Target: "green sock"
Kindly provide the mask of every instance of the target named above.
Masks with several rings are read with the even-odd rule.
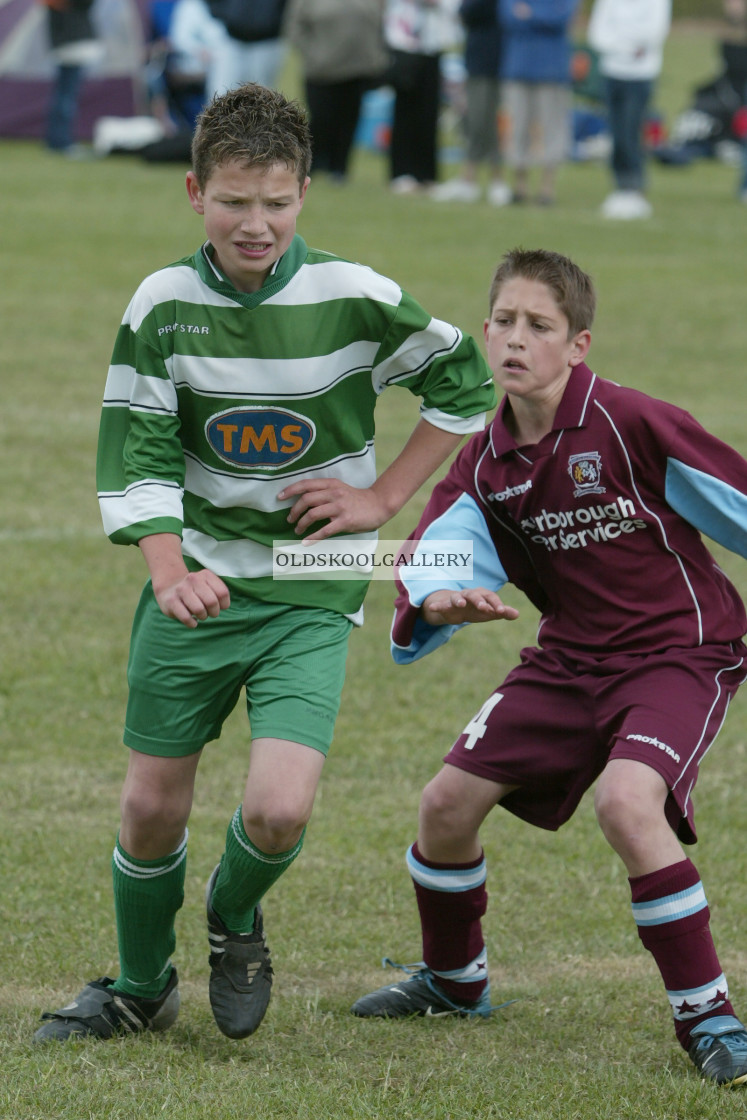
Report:
[[[240,933],[252,932],[255,908],[267,891],[287,869],[300,852],[304,841],[305,829],[296,845],[289,851],[271,854],[262,852],[251,842],[244,829],[240,805],[228,828],[225,850],[212,895],[212,905],[216,913],[231,932]]]
[[[175,917],[183,902],[186,865],[187,832],[175,852],[163,858],[151,861],[138,860],[127,854],[117,839],[112,862],[114,895],[120,962],[120,975],[113,986],[118,991],[147,998],[156,998],[163,990],[171,975],[171,956],[175,947]]]

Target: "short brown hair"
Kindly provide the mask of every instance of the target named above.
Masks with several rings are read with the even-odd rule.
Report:
[[[493,276],[489,294],[489,312],[491,314],[501,288],[509,279],[522,278],[543,283],[551,290],[560,309],[568,320],[570,337],[591,327],[596,309],[596,295],[592,279],[567,257],[549,250],[527,250],[517,248],[505,253]]]
[[[192,144],[192,168],[200,188],[204,187],[217,166],[234,161],[250,166],[269,167],[280,162],[296,172],[301,186],[308,175],[311,163],[311,136],[306,114],[299,103],[288,100],[279,92],[254,83],[246,83],[212,99],[199,116]]]

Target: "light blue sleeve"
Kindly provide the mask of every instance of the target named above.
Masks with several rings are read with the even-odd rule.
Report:
[[[406,567],[399,569],[399,578],[405,589],[411,606],[418,609],[431,592],[445,589],[462,590],[472,587],[483,587],[497,592],[509,580],[499,558],[481,510],[475,500],[468,493],[463,495],[442,514],[429,524],[413,553],[413,562],[409,573]],[[433,542],[470,541],[472,546],[472,579],[456,578],[447,575],[422,577],[419,573],[429,568],[418,569],[417,564],[439,547]],[[399,664],[406,664],[425,656],[446,643],[456,631],[469,624],[430,626],[420,616],[415,623],[410,644],[406,647],[398,646],[393,642],[391,648],[394,661]]]
[[[424,622],[420,616],[415,622],[409,646],[401,646],[392,641],[391,646],[392,657],[395,663],[401,665],[409,664],[433,652],[449,641],[453,634],[464,626],[448,625],[433,627]]]
[[[464,493],[442,514],[429,524],[418,543],[413,555],[412,572],[408,573],[407,566],[399,570],[400,579],[406,589],[412,605],[419,607],[432,592],[446,588],[460,590],[472,587],[483,587],[497,591],[506,583],[508,578],[499,559],[483,515],[474,498]],[[421,577],[415,564],[430,554],[434,548],[433,542],[468,541],[472,543],[472,579],[436,575],[426,578]]]
[[[702,533],[729,550],[747,558],[747,495],[720,479],[691,467],[679,460],[670,457],[667,463],[665,482],[665,499],[672,509]]]

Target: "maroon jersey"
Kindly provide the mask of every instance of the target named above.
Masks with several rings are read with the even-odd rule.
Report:
[[[537,642],[544,648],[586,652],[599,656],[621,652],[641,653],[737,640],[747,631],[745,608],[737,592],[703,543],[701,532],[747,558],[747,460],[702,428],[685,410],[602,379],[582,364],[572,371],[550,433],[535,445],[519,447],[504,424],[505,397],[492,423],[463,447],[444,481],[436,485],[413,539],[474,540],[474,579],[470,582],[410,580],[401,568],[392,638],[394,660],[405,663],[426,654],[452,636],[455,626],[429,627],[418,615],[425,596],[442,587],[484,586],[497,591],[507,581],[521,589],[542,613]]]

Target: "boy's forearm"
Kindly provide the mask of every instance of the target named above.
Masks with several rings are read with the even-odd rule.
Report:
[[[165,533],[159,533],[143,537],[137,542],[147,564],[155,593],[177,582],[186,575],[188,570],[183,558],[180,538],[177,534]]]
[[[387,511],[387,520],[398,512],[420,487],[460,444],[463,436],[436,427],[421,418],[401,453],[378,478],[371,488]]]
[[[179,534],[161,533],[141,538],[138,542],[151,574],[153,592],[159,608],[166,617],[173,619],[193,630],[203,620],[217,617],[220,611],[230,607],[230,592],[221,578],[208,569],[202,568],[195,572],[190,572],[183,559]]]

